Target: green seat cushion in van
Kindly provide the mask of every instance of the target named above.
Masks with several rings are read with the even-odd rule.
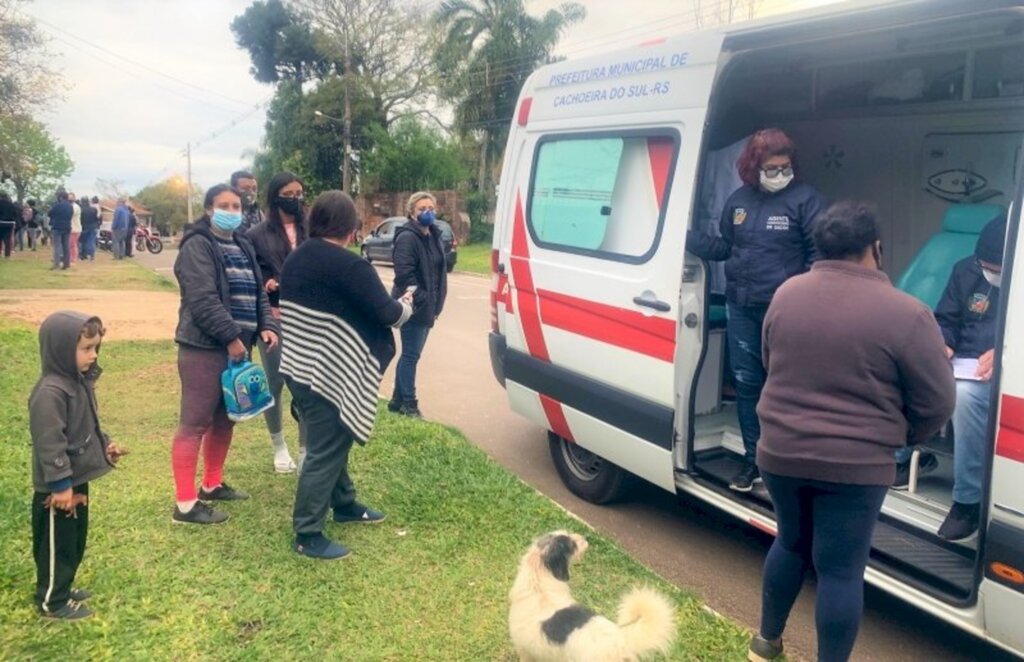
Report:
[[[929,239],[897,281],[897,287],[922,301],[932,310],[936,307],[946,286],[954,265],[961,260],[973,254],[979,234],[987,223],[1005,211],[1001,206],[987,204],[950,205],[943,219],[943,230]]]

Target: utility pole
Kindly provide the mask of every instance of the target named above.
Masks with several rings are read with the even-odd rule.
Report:
[[[186,222],[191,223],[193,220],[192,197],[191,155],[190,143],[187,143],[186,153],[187,161],[187,180],[186,184],[187,198],[187,217]]]

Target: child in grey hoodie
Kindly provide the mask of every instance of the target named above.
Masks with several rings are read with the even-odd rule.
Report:
[[[126,451],[110,441],[100,428],[94,386],[101,372],[96,360],[105,330],[99,317],[69,311],[52,313],[42,324],[39,333],[42,373],[29,398],[30,425],[33,447],[32,459],[34,496],[32,503],[33,556],[37,566],[36,603],[43,617],[76,620],[88,617],[92,612],[80,603],[90,596],[89,592],[71,587],[84,554],[87,539],[89,482],[106,474]]]

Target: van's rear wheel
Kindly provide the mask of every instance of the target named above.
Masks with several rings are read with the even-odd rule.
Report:
[[[572,442],[568,441],[549,431],[549,448],[553,461],[561,479],[572,493],[590,502],[597,504],[605,504],[617,500],[627,493],[633,482],[633,476],[620,467]]]

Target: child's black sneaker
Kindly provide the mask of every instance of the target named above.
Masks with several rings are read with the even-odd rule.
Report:
[[[92,611],[74,600],[69,599],[60,609],[53,611],[40,610],[41,615],[45,618],[57,620],[80,620],[88,618],[93,615]]]
[[[386,515],[382,513],[357,502],[346,508],[334,510],[334,521],[340,523],[357,523],[376,524],[386,520]]]
[[[322,560],[335,560],[347,557],[351,553],[347,548],[327,538],[321,534],[315,534],[311,535],[301,535],[297,536],[293,544],[293,549],[300,554],[306,556]]]
[[[228,520],[229,516],[228,514],[215,510],[209,505],[198,500],[188,512],[182,512],[176,505],[172,520],[176,523],[183,523],[207,525],[214,524],[219,524]]]
[[[82,589],[72,588],[69,592],[69,598],[76,602],[83,602],[87,600],[92,597],[92,593],[86,589]]]
[[[211,490],[207,490],[205,487],[201,487],[198,493],[198,499],[205,501],[227,501],[246,500],[250,498],[249,494],[231,487],[227,483],[223,483]]]

